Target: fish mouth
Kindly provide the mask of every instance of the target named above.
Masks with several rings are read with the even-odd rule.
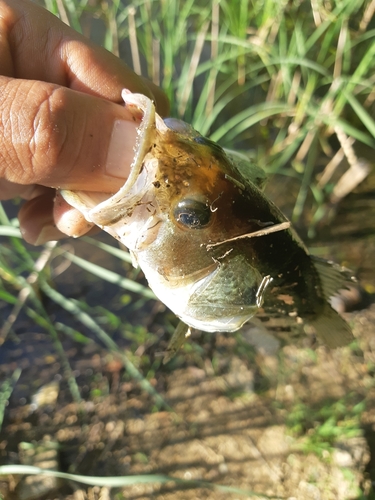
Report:
[[[81,191],[60,190],[60,192],[65,201],[82,213],[87,220],[103,228],[114,224],[123,217],[128,215],[130,210],[141,201],[150,185],[149,173],[150,169],[144,168],[144,160],[151,146],[156,128],[156,120],[160,126],[161,118],[156,119],[156,114],[153,102],[141,94],[132,94],[125,90],[122,94],[126,105],[136,120],[141,121],[138,129],[133,161],[130,167],[130,173],[123,186],[114,195]]]
[[[149,154],[152,145],[160,140],[160,135],[169,130],[160,116],[156,113],[154,103],[144,95],[132,93],[124,88],[122,95],[126,107],[133,116],[135,122],[139,123],[137,130],[137,138],[132,162],[129,175],[121,188],[114,194],[96,192],[61,190],[60,193],[67,203],[81,212],[87,221],[95,224],[123,243],[130,249],[136,244],[133,237],[128,241],[129,236],[141,227],[148,228],[157,222],[150,217],[149,208],[153,202],[152,191],[152,184],[155,179],[155,172],[158,166],[158,161]]]

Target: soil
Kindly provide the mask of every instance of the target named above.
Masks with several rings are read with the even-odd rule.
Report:
[[[145,369],[149,380],[168,406],[157,407],[153,398],[128,375],[120,358],[106,350],[99,341],[81,344],[61,334],[61,339],[80,391],[82,403],[74,401],[65,369],[48,333],[20,315],[8,340],[0,349],[0,373],[3,379],[17,368],[23,369],[9,401],[0,436],[0,464],[32,463],[62,471],[91,476],[125,476],[143,474],[162,474],[172,478],[166,482],[137,483],[125,487],[87,486],[71,481],[53,481],[40,477],[34,485],[18,476],[2,477],[0,493],[6,499],[36,498],[77,500],[94,499],[170,500],[264,498],[311,500],[348,500],[374,498],[372,483],[375,479],[375,305],[371,294],[375,289],[374,257],[375,241],[374,217],[369,231],[352,236],[361,224],[348,227],[346,211],[360,195],[356,191],[347,198],[336,217],[334,231],[321,236],[327,256],[348,264],[358,272],[364,289],[354,312],[344,312],[345,319],[352,325],[356,341],[349,346],[332,351],[310,339],[302,339],[298,345],[279,346],[276,341],[249,325],[236,334],[197,334],[170,363],[163,365],[158,355],[166,346],[165,326],[172,317],[153,301],[132,312],[133,319],[153,331],[156,341],[146,341],[135,349],[132,359]],[[104,294],[107,302],[113,302],[113,311],[123,321],[129,321],[126,310],[117,306],[122,295],[117,288],[99,282],[94,289],[87,274],[72,266],[55,279],[55,287],[70,297],[85,297],[88,303],[100,304]],[[46,299],[47,309],[57,322],[65,314]],[[76,254],[86,257],[93,247],[77,241]],[[115,338],[121,349],[131,354],[129,339]],[[374,193],[370,184],[363,184],[359,193]],[[108,259],[107,253],[90,256],[90,260]],[[108,268],[116,264],[105,262]],[[0,314],[6,318],[7,309]]]

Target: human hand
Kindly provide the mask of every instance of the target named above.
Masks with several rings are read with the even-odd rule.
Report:
[[[97,46],[64,24],[50,13],[27,0],[0,0],[0,201],[18,196],[27,200],[19,214],[21,232],[26,240],[34,245],[61,238],[68,234],[76,234],[81,216],[60,198],[55,201],[55,188],[75,189],[108,192],[116,191],[123,185],[133,157],[136,129],[129,112],[122,106],[121,91],[123,87],[155,99],[159,114],[168,113],[168,103],[166,97],[156,86],[133,73],[123,62],[104,49]],[[81,233],[91,228],[87,225]]]

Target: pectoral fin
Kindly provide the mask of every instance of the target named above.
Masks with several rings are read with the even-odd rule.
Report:
[[[190,327],[181,321],[180,320],[168,344],[167,351],[163,359],[163,364],[168,363],[175,355],[184,343],[186,339],[190,334]]]

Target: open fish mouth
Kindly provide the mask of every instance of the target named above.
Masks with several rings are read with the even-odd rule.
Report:
[[[145,234],[156,223],[150,215],[153,211],[148,208],[153,205],[154,198],[151,194],[152,183],[155,179],[155,172],[158,163],[152,159],[145,161],[156,135],[160,132],[164,132],[168,129],[161,118],[156,114],[153,102],[145,96],[138,94],[133,94],[125,88],[122,93],[126,105],[140,124],[137,130],[137,138],[134,150],[134,156],[129,175],[121,189],[112,195],[101,193],[81,191],[61,190],[60,193],[67,203],[81,212],[87,221],[95,224],[129,247],[127,236],[133,232]],[[135,236],[133,240],[142,240]]]

